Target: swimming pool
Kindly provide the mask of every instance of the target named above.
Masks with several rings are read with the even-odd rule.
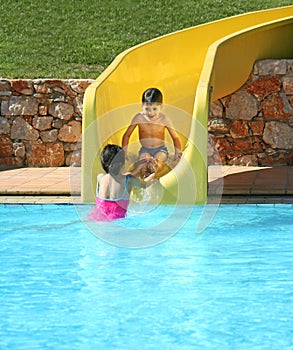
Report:
[[[96,237],[80,219],[80,215],[74,205],[0,205],[1,238],[0,305],[0,349],[120,349],[181,349],[293,349],[293,344],[293,232],[292,205],[247,205],[220,205],[213,218],[202,233],[196,233],[196,225],[203,208],[195,207],[177,233],[160,243],[144,249],[132,249],[116,246]],[[126,227],[139,227],[143,220],[168,215],[171,207],[163,206],[145,216],[131,217],[119,225],[124,228],[123,234],[127,235]],[[100,231],[111,233],[111,227],[100,224]],[[83,206],[84,211],[90,210],[90,206]]]

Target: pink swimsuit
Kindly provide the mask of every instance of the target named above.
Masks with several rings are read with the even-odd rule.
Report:
[[[98,180],[97,190],[96,203],[90,214],[88,215],[88,219],[95,221],[111,221],[117,219],[126,217],[127,210],[129,203],[129,198],[124,196],[127,192],[127,187],[129,179],[129,176],[126,177],[125,187],[121,197],[116,199],[112,199],[102,198],[98,196],[100,174]]]

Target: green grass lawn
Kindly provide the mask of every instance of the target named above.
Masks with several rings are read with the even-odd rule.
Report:
[[[136,0],[12,0],[0,0],[0,77],[5,78],[96,78],[120,52],[137,44],[159,36],[196,25],[247,12],[289,5],[293,5],[293,0],[160,0],[154,1]]]

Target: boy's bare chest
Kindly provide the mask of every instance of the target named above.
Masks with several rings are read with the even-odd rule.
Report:
[[[160,124],[150,123],[142,123],[138,125],[139,129],[139,132],[147,135],[162,134],[164,134],[165,128],[165,126]]]

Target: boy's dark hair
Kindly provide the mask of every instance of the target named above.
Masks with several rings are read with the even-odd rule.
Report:
[[[156,88],[150,88],[145,91],[144,92],[142,96],[142,102],[145,103],[162,103],[163,101],[163,96],[160,90]]]
[[[118,175],[120,171],[124,166],[125,162],[125,153],[122,147],[112,144],[107,144],[102,151],[100,158],[102,166],[106,173],[109,173],[114,175]]]

